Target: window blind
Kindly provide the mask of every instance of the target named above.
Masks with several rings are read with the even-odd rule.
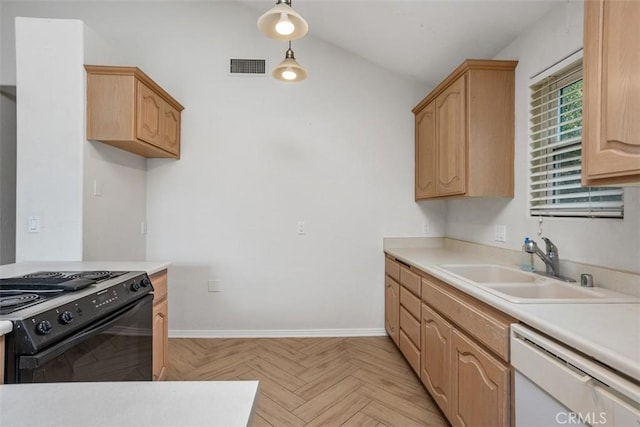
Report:
[[[573,65],[531,86],[530,121],[530,215],[535,216],[608,217],[623,218],[623,190],[619,188],[581,187],[582,101],[583,92],[582,71],[582,62]]]

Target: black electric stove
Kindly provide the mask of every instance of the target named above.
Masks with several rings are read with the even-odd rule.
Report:
[[[22,276],[0,279],[0,319],[13,322],[13,331],[6,336],[6,382],[11,383],[85,381],[106,381],[151,380],[152,355],[152,285],[147,273],[138,271],[39,271]]]

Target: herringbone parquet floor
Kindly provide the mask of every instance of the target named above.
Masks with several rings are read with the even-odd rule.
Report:
[[[269,426],[375,426],[379,427],[448,426],[441,413],[396,347],[388,337],[343,338],[169,339],[169,380],[260,380],[260,389],[254,427]]]

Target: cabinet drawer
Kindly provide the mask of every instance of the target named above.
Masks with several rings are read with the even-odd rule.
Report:
[[[415,273],[404,267],[400,267],[400,284],[417,296],[420,297],[421,291],[420,287],[421,277]]]
[[[492,310],[488,307],[482,306],[480,302],[476,302],[470,297],[459,295],[448,289],[447,285],[439,283],[435,280],[422,279],[422,300],[466,331],[505,360],[509,361],[509,326],[512,320],[503,314]]]
[[[400,280],[400,265],[396,262],[389,258],[385,258],[385,273],[394,279],[399,282]]]
[[[420,319],[421,311],[421,304],[420,299],[413,294],[408,290],[402,286],[400,288],[400,304],[404,306],[408,312],[412,314],[416,319]]]
[[[411,340],[416,347],[420,350],[420,322],[413,317],[405,308],[401,306],[400,309],[400,328]]]
[[[160,301],[164,297],[166,296],[168,291],[167,278],[167,270],[163,270],[154,274],[150,276],[150,277],[154,290],[153,295],[154,293],[154,302]]]
[[[415,346],[404,332],[400,330],[399,346],[402,353],[405,357],[414,371],[418,376],[420,373],[420,351]]]

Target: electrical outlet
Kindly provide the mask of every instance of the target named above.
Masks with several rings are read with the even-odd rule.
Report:
[[[506,226],[504,225],[496,225],[495,228],[494,236],[494,240],[500,242],[506,242]]]
[[[212,293],[213,292],[219,292],[221,291],[220,284],[220,280],[213,280],[213,279],[208,281],[208,292]]]
[[[423,234],[428,234],[430,233],[430,229],[429,222],[425,222],[423,226]]]
[[[306,225],[304,221],[298,221],[297,228],[297,234],[300,235],[305,235],[306,233]]]

